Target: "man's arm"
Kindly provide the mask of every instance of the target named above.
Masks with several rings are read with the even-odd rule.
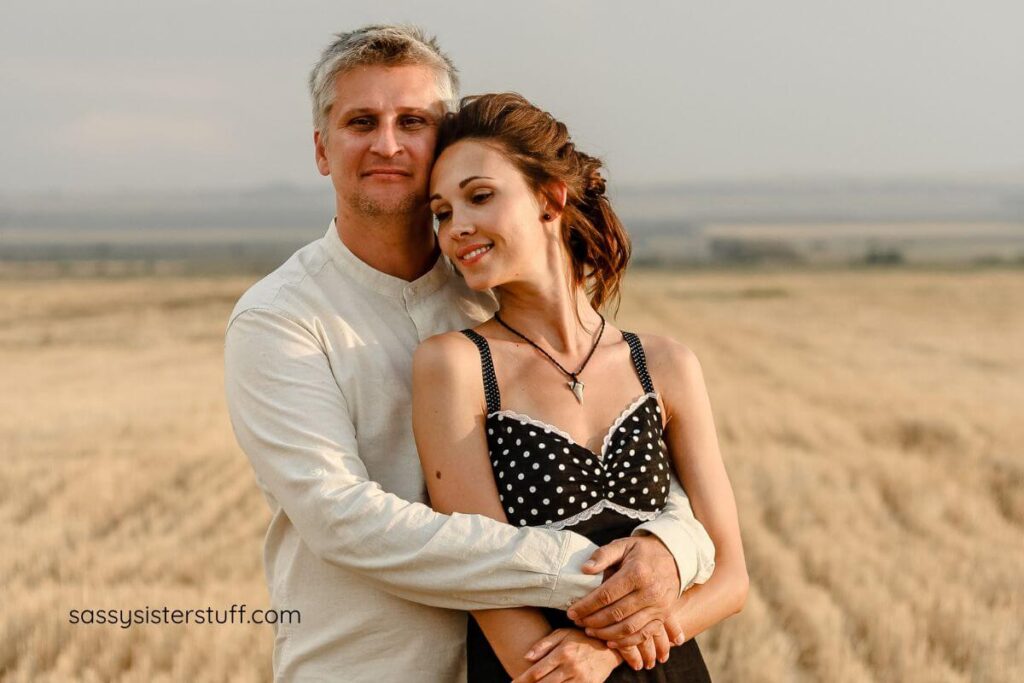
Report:
[[[434,606],[467,610],[522,605],[561,607],[595,586],[598,578],[584,576],[579,569],[595,547],[577,534],[536,529],[517,529],[479,515],[444,515],[386,492],[370,479],[359,454],[346,400],[333,377],[326,354],[315,334],[283,314],[269,309],[254,309],[240,314],[230,323],[225,346],[225,377],[229,411],[238,442],[249,458],[262,488],[279,504],[309,548],[323,560],[357,572],[379,583],[382,589],[409,600]]]

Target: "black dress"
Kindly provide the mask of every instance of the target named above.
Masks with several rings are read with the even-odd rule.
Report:
[[[462,331],[480,350],[487,409],[486,421],[489,458],[508,522],[518,526],[535,526],[553,529],[571,529],[599,545],[630,535],[638,524],[655,518],[667,501],[671,465],[662,436],[661,414],[639,338],[633,333],[623,332],[643,394],[623,411],[604,437],[601,454],[579,445],[564,431],[523,414],[500,410],[500,395],[487,340],[473,330]],[[614,670],[606,681],[623,682],[710,683],[710,676],[694,638],[672,648],[669,660],[649,670],[634,671],[625,663]],[[475,620],[469,619],[467,638],[468,676],[469,683],[491,683],[511,680]],[[576,627],[563,610],[543,609],[553,628]]]

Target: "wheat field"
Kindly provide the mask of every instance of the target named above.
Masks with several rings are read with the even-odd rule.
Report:
[[[1024,681],[1024,288],[1024,271],[990,270],[955,272],[897,271],[630,273],[618,323],[628,329],[669,334],[693,347],[704,366],[726,462],[736,495],[752,583],[745,611],[698,637],[716,682]],[[260,555],[268,510],[230,430],[222,392],[222,336],[227,314],[252,277],[149,277],[0,280],[0,582],[0,679],[7,681],[264,681],[270,679],[271,628],[264,625],[87,625],[69,623],[70,609],[267,607]]]

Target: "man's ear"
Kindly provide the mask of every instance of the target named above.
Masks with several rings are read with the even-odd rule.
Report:
[[[560,215],[564,210],[567,200],[568,187],[562,180],[553,180],[546,184],[541,190],[540,195],[541,205],[544,212],[550,214],[552,218]]]
[[[319,130],[314,130],[313,137],[315,152],[315,159],[317,167],[322,176],[326,176],[330,175],[330,167],[327,159],[324,145],[324,141]]]

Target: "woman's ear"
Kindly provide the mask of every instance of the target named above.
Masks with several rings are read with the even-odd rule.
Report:
[[[545,185],[540,192],[540,204],[542,208],[542,219],[546,222],[552,220],[563,212],[567,201],[567,197],[568,189],[566,184],[559,180],[553,180]]]

